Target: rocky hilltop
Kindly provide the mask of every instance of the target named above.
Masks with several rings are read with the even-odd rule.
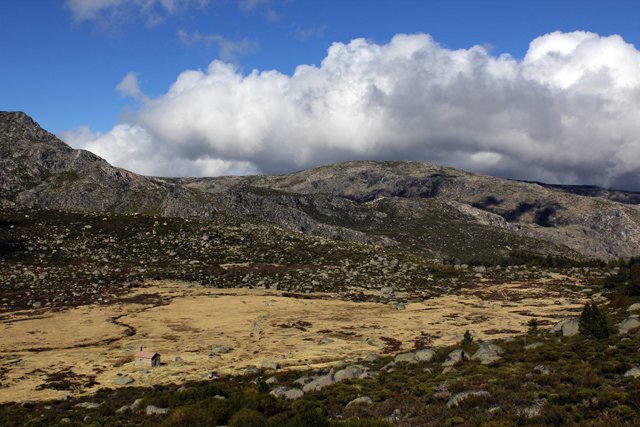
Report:
[[[75,211],[114,213],[138,213],[173,217],[211,219],[221,216],[243,217],[248,221],[271,222],[288,229],[340,240],[373,245],[390,246],[436,258],[466,259],[499,256],[512,251],[526,251],[532,253],[609,259],[639,255],[640,194],[605,190],[593,187],[558,186],[501,179],[455,169],[414,162],[350,162],[320,167],[284,175],[174,179],[142,176],[110,165],[104,160],[84,150],[74,150],[21,112],[0,112],[0,197],[23,204]]]

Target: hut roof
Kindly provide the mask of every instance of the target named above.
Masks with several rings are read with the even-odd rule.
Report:
[[[157,355],[159,356],[159,354],[155,352],[145,351],[140,351],[135,354],[135,357],[145,358],[152,359]]]

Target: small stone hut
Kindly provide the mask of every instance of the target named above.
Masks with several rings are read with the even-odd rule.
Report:
[[[135,365],[146,366],[151,367],[160,366],[160,354],[155,352],[143,351],[141,346],[139,351],[135,354]]]

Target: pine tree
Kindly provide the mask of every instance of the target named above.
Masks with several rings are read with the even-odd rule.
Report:
[[[465,333],[461,342],[461,345],[465,346],[468,345],[472,344],[473,340],[473,337],[469,331],[468,329]]]
[[[604,312],[594,303],[592,303],[591,308],[592,330],[591,335],[597,339],[601,339],[608,338],[610,335],[608,320]]]
[[[587,302],[584,307],[580,317],[579,326],[579,332],[584,335],[593,337],[597,339],[601,339],[608,338],[610,335],[609,323],[605,313],[594,303]]]
[[[579,320],[579,332],[583,335],[590,336],[592,333],[592,318],[591,307],[588,301],[584,307]]]

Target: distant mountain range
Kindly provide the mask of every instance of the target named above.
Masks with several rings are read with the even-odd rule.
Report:
[[[284,175],[235,176],[208,178],[164,178],[143,176],[113,166],[90,152],[73,149],[44,129],[23,112],[0,112],[0,197],[20,203],[64,210],[129,213],[178,217],[197,217],[212,220],[220,216],[242,217],[248,221],[266,221],[288,229],[354,243],[382,245],[441,259],[465,260],[500,256],[515,251],[568,256],[574,258],[597,258],[608,259],[640,255],[640,193],[607,190],[590,186],[563,186],[503,179],[424,163],[404,161],[380,162],[364,161],[333,164]]]

